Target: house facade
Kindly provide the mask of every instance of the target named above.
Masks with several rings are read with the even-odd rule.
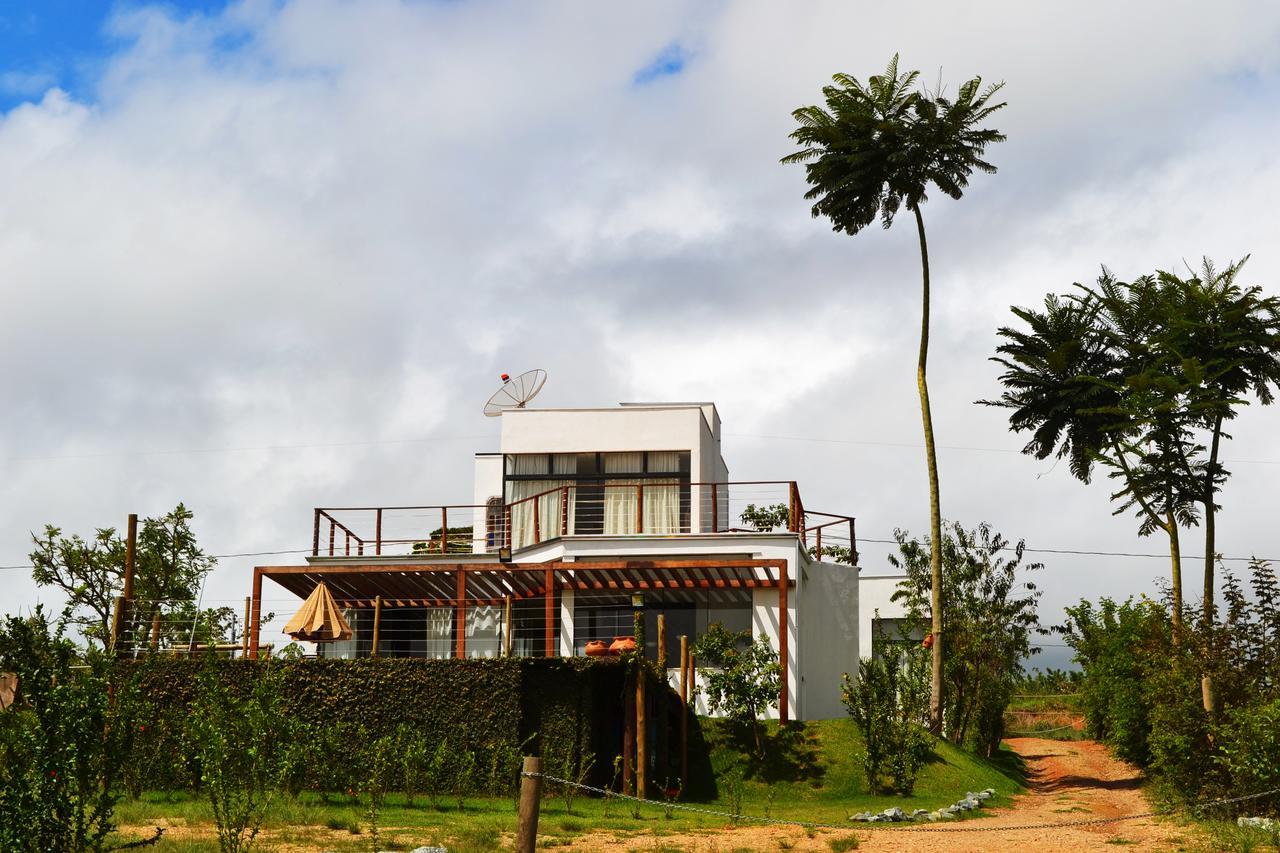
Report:
[[[861,621],[855,523],[850,516],[807,509],[795,481],[734,482],[721,452],[721,423],[712,403],[652,403],[581,409],[512,409],[502,413],[500,448],[475,455],[473,503],[465,506],[316,508],[312,554],[303,566],[263,566],[255,569],[251,614],[250,652],[257,650],[263,582],[268,580],[303,598],[324,582],[354,628],[352,640],[317,647],[324,657],[397,656],[429,657],[581,656],[591,643],[632,636],[637,615],[645,621],[645,654],[654,661],[662,651],[673,684],[677,678],[681,637],[691,644],[713,623],[767,637],[783,665],[783,687],[771,715],[785,719],[842,717],[841,675],[857,669]]]

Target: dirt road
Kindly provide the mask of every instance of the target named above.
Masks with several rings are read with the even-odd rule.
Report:
[[[983,832],[953,832],[935,824],[914,832],[890,829],[850,829],[860,838],[860,851],[901,851],[905,853],[976,853],[980,851],[1035,851],[1039,853],[1078,853],[1082,851],[1170,851],[1193,849],[1191,831],[1166,820],[1148,818],[1091,826],[999,830],[1028,824],[1063,823],[1093,817],[1122,817],[1152,810],[1139,787],[1138,771],[1110,756],[1103,746],[1091,741],[1059,741],[1036,738],[1014,738],[1006,742],[1025,759],[1030,773],[1028,793],[1017,798],[1011,807],[994,811],[992,817],[963,823],[964,827],[984,827]],[[831,851],[830,840],[850,833],[822,832],[810,837],[798,828],[744,828],[711,834],[642,839],[610,840],[609,849],[650,849],[702,851],[763,850]],[[571,847],[575,850],[590,850],[605,839],[581,839]]]

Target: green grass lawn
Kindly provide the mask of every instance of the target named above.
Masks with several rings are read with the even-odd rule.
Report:
[[[692,804],[731,812],[737,778],[741,778],[741,812],[748,814],[861,827],[846,820],[851,813],[892,807],[936,809],[954,802],[968,792],[990,787],[998,792],[991,805],[999,805],[1020,789],[1020,766],[1013,754],[1002,754],[997,761],[987,761],[942,742],[933,761],[923,769],[912,797],[870,795],[861,767],[862,743],[854,725],[848,719],[795,724],[780,734],[775,724],[767,728],[765,762],[749,763],[739,748],[744,739],[716,721],[702,721],[710,767],[702,767],[704,776],[716,778]],[[425,844],[443,844],[453,851],[488,851],[500,849],[514,831],[515,811],[512,799],[466,798],[462,808],[451,798],[434,805],[421,798],[410,806],[400,794],[390,794],[381,815],[381,849],[406,849]],[[716,831],[729,823],[723,818],[672,811],[669,816],[661,806],[634,806],[624,801],[577,796],[571,809],[554,790],[543,803],[540,822],[540,846],[557,847],[582,833],[608,831],[621,837]],[[296,801],[280,794],[272,803],[265,826],[267,845],[298,852],[306,850],[356,851],[372,849],[366,802],[333,795],[328,802],[306,793]],[[122,804],[117,814],[122,827],[145,827],[161,821],[171,828],[156,851],[216,851],[209,803],[192,795],[151,793]]]

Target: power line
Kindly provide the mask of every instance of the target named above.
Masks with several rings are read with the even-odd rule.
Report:
[[[1169,559],[1169,554],[1126,552],[1116,552],[1074,549],[1061,549],[1024,547],[1024,551],[1030,553],[1045,553],[1061,555],[1118,557],[1127,558],[1150,558]],[[1229,557],[1221,556],[1216,559],[1225,562],[1251,562],[1255,559],[1268,562],[1277,562],[1276,558],[1258,557]],[[869,543],[897,545],[897,540],[874,539],[858,537],[858,543]],[[1181,560],[1203,561],[1205,557],[1194,555],[1181,555]],[[1017,546],[1006,546],[998,550],[1007,551],[1015,551]]]

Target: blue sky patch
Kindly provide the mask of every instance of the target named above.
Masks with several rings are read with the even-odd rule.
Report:
[[[85,2],[81,0],[4,0],[0,5],[0,113],[27,101],[39,100],[45,91],[56,86],[68,91],[78,100],[91,100],[94,80],[104,61],[120,47],[119,40],[104,32],[104,27],[115,11],[152,5],[180,14],[196,12],[215,13],[227,5],[228,0],[167,0],[157,3],[135,2]]]
[[[635,72],[632,83],[636,85],[645,85],[662,78],[680,74],[684,69],[690,58],[689,53],[676,41],[667,46],[652,60],[646,65]]]

